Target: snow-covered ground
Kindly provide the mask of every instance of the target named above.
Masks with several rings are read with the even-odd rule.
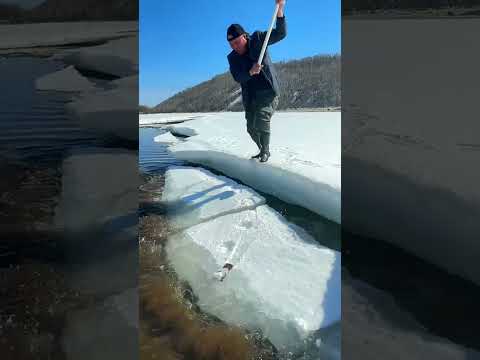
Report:
[[[168,258],[181,278],[188,281],[198,299],[201,308],[228,323],[261,330],[280,351],[293,351],[303,349],[304,341],[320,329],[337,328],[338,338],[341,307],[340,286],[340,253],[322,246],[300,228],[288,222],[277,212],[265,205],[265,200],[256,192],[225,177],[217,176],[201,168],[172,167],[167,171],[162,199],[166,206],[175,230],[167,245]],[[320,347],[324,353],[332,354],[330,359],[339,359],[339,345],[333,339],[330,343],[325,336],[324,343]],[[227,262],[234,266],[225,280],[221,282],[213,278],[213,274]]]
[[[345,51],[342,55],[342,76],[348,80],[342,90],[343,106],[343,164],[348,171],[343,174],[342,185],[348,201],[343,224],[353,232],[391,242],[449,271],[480,284],[480,243],[477,238],[480,233],[480,193],[477,188],[480,181],[480,149],[478,116],[467,114],[478,114],[478,66],[480,54],[474,45],[479,41],[475,29],[478,25],[478,19],[447,20],[419,20],[378,21],[372,20],[344,20],[343,25]]]
[[[299,205],[317,213],[340,224],[341,167],[340,122],[341,114],[337,112],[301,112],[275,113],[271,125],[271,142],[270,149],[272,156],[265,165],[249,158],[258,151],[246,131],[246,123],[243,113],[227,113],[212,114],[178,125],[170,125],[166,128],[173,133],[182,133],[186,135],[199,134],[184,141],[173,144],[168,149],[178,158],[213,168],[254,188],[277,197],[287,202]],[[169,118],[171,114],[164,114],[165,118]]]

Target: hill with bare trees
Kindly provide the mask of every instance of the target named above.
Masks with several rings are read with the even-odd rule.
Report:
[[[279,104],[279,110],[335,107],[339,107],[341,103],[341,59],[340,55],[319,55],[298,60],[276,63],[275,67],[277,71],[281,88],[281,94]],[[234,81],[230,73],[226,72],[195,86],[178,93],[149,110],[149,112],[206,112],[229,111],[240,111],[244,109],[241,99],[241,92],[239,84]]]

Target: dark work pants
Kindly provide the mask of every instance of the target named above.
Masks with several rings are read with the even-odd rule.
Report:
[[[260,137],[262,133],[270,133],[270,121],[278,105],[279,98],[270,90],[263,90],[261,91],[256,91],[254,95],[248,101],[244,106],[245,108],[245,115],[247,122],[247,130],[253,140],[260,149]]]

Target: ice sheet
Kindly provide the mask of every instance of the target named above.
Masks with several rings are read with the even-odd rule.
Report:
[[[405,20],[382,22],[371,20],[345,21],[343,29],[351,35],[345,40],[350,42],[346,47],[356,55],[343,54],[342,75],[349,79],[342,90],[343,102],[344,166],[349,169],[342,180],[342,186],[348,200],[343,225],[352,232],[390,242],[448,271],[480,284],[480,244],[477,237],[480,232],[480,193],[477,188],[480,181],[480,158],[479,123],[476,116],[467,116],[478,112],[478,76],[474,76],[480,59],[476,46],[477,36],[472,30],[478,23],[475,19],[451,20],[446,28],[439,19]],[[455,71],[449,70],[462,58],[462,65]],[[408,35],[409,41],[396,45]],[[453,44],[454,49],[444,47],[445,43]]]
[[[83,76],[72,66],[65,67],[66,68],[56,72],[48,74],[37,79],[36,80],[36,88],[39,90],[48,90],[70,92],[78,92],[91,91],[95,89],[95,87],[88,79]]]
[[[134,152],[114,152],[110,149],[94,148],[88,151],[79,151],[72,154],[63,161],[62,168],[62,189],[58,205],[55,212],[55,224],[60,229],[68,231],[87,231],[90,227],[101,226],[106,230],[105,226],[110,226],[111,231],[120,231],[127,228],[136,231],[134,226],[125,227],[121,221],[111,221],[117,218],[125,218],[125,214],[135,214],[137,210],[133,205],[137,204],[138,193],[137,189],[138,157]]]
[[[157,113],[153,114],[139,114],[139,126],[149,126],[157,124],[165,124],[182,122],[190,120],[198,119],[206,117],[213,115],[213,113]]]
[[[118,86],[110,90],[101,90],[85,94],[80,98],[75,100],[67,105],[67,110],[72,116],[81,126],[98,132],[101,134],[108,134],[113,135],[133,141],[138,141],[138,125],[132,119],[136,118],[138,111],[138,105],[136,96],[138,89],[136,85],[138,80],[138,76],[133,76],[128,78],[124,78],[121,82],[113,83]]]
[[[158,135],[154,139],[155,142],[164,143],[174,143],[178,141],[178,139],[169,132]]]
[[[70,51],[66,51],[56,57],[66,63],[82,69],[86,69],[97,72],[122,77],[132,76],[138,73],[138,36],[132,36],[123,39],[113,40],[101,45],[82,48]]]
[[[212,220],[217,217],[254,208],[265,203],[265,199],[254,191],[231,180],[231,179],[221,176],[214,176],[210,172],[200,168],[178,167],[171,167],[166,174],[165,186],[162,197],[162,200],[169,210],[170,214],[170,223],[176,228],[186,228],[205,221]]]
[[[249,158],[258,151],[246,131],[246,123],[243,113],[220,113],[179,125],[169,125],[170,131],[185,134],[199,134],[183,142],[171,145],[169,149],[177,158],[201,164],[213,168],[254,188],[277,197],[287,202],[305,207],[333,221],[340,223],[341,206],[340,202],[341,184],[341,132],[340,113],[308,112],[287,112],[274,114],[271,124],[271,140],[270,151],[272,155],[269,161],[263,164]]]
[[[340,296],[340,254],[322,246],[301,229],[288,222],[279,214],[268,206],[259,204],[251,208],[253,192],[239,187],[236,191],[232,182],[223,190],[225,179],[217,177],[203,169],[173,168],[167,171],[164,194],[168,209],[173,204],[173,214],[187,220],[189,224],[197,224],[174,233],[169,239],[167,246],[168,258],[180,277],[188,281],[199,300],[199,304],[203,310],[217,316],[228,323],[244,326],[251,329],[260,329],[281,351],[295,350],[302,346],[304,340],[316,330],[334,325],[340,320],[341,303]],[[215,281],[212,276],[227,261],[235,266],[223,282]],[[225,190],[234,192],[222,200],[219,194],[225,194]],[[217,193],[212,192],[212,187],[219,185],[223,186],[216,189]],[[202,204],[203,211],[198,211],[197,204]],[[180,202],[181,213],[174,204]]]

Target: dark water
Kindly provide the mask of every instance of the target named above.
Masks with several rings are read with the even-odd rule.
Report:
[[[60,70],[64,67],[62,63],[41,58],[27,57],[9,57],[0,59],[0,72],[2,76],[0,83],[1,104],[0,117],[0,154],[6,157],[37,164],[55,161],[62,157],[66,150],[82,147],[86,147],[100,144],[92,133],[80,128],[66,113],[64,107],[70,100],[70,95],[58,92],[44,92],[35,90],[35,79],[52,72]]]
[[[2,226],[2,248],[14,247],[19,254],[14,258],[20,262],[23,256],[30,257],[35,254],[39,258],[50,253],[49,259],[54,260],[55,256],[63,256],[58,248],[54,251],[46,245],[50,243],[48,237],[54,237],[56,243],[65,243],[63,234],[59,230],[51,227],[62,188],[62,161],[73,152],[99,152],[101,148],[106,148],[113,153],[125,152],[125,147],[131,148],[116,139],[103,137],[81,127],[67,113],[65,106],[74,96],[70,93],[37,90],[35,84],[36,79],[65,67],[64,63],[44,58],[25,56],[0,57],[0,72],[2,76],[0,83],[0,169],[3,173],[0,183],[0,191],[4,200],[0,207],[0,222]],[[89,78],[96,85],[104,88],[108,86],[108,80]],[[10,258],[2,258],[2,263],[8,263]]]
[[[57,200],[62,188],[62,161],[74,151],[97,151],[98,147],[121,148],[125,146],[117,140],[98,136],[94,133],[81,127],[67,112],[65,107],[72,99],[72,94],[54,91],[38,91],[35,85],[36,79],[66,67],[63,63],[44,58],[26,56],[0,57],[0,72],[2,76],[0,83],[0,169],[5,176],[0,186],[3,197],[7,196],[9,201],[3,203],[4,207],[0,214],[0,220],[3,224],[2,233],[27,231],[35,221],[45,227],[52,221]],[[99,87],[108,82],[100,79],[89,79]]]
[[[141,172],[152,175],[159,174],[165,171],[170,165],[181,165],[185,163],[177,160],[167,152],[165,144],[156,143],[153,138],[165,132],[165,130],[161,128],[139,128],[139,167]]]

